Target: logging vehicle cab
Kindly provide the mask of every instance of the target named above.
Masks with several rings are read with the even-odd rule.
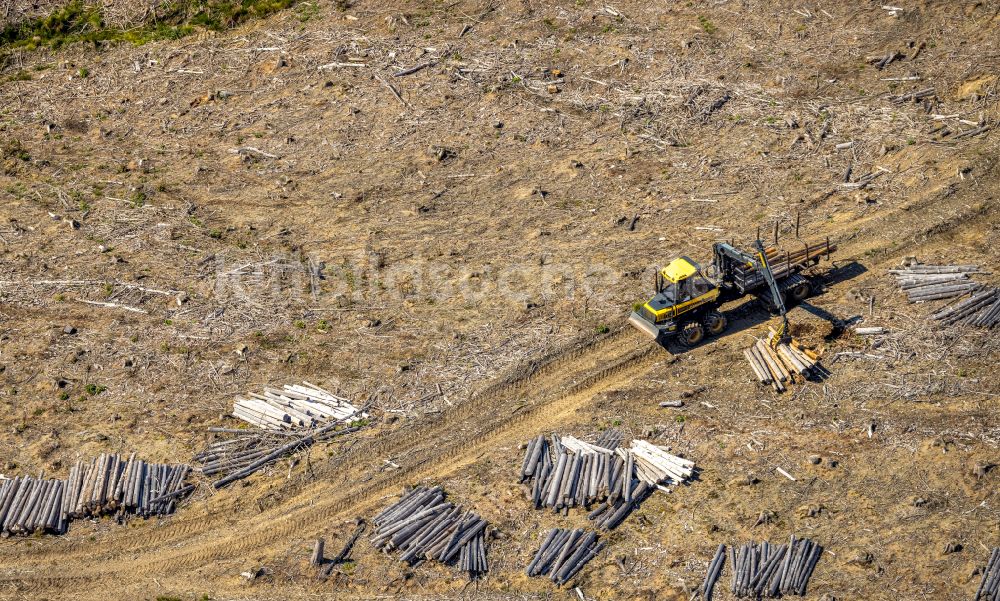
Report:
[[[757,241],[755,250],[746,251],[726,242],[714,243],[712,263],[705,269],[687,256],[677,257],[656,273],[652,298],[636,307],[628,321],[642,332],[662,343],[668,337],[675,337],[688,346],[696,345],[708,335],[715,336],[725,331],[729,323],[721,308],[723,303],[751,294],[757,297],[771,310],[783,313],[786,299],[796,302],[806,298],[812,293],[812,283],[799,272],[818,263],[822,256],[828,257],[837,248],[827,240],[820,242],[796,241],[802,247],[784,251]]]

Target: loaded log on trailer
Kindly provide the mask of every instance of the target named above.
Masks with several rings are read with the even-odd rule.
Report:
[[[720,308],[724,303],[753,294],[771,311],[783,311],[785,299],[795,302],[802,301],[814,291],[812,281],[801,272],[818,264],[822,258],[828,259],[838,248],[827,239],[819,241],[796,240],[794,248],[784,249],[764,245],[758,239],[755,250],[740,249],[732,243],[720,242],[713,245],[713,262],[705,269],[688,257],[677,257],[656,274],[653,297],[630,314],[629,323],[661,344],[669,337],[678,337],[682,343],[692,347],[702,341],[706,335],[719,335],[728,327],[728,320]],[[782,297],[775,299],[775,292]]]

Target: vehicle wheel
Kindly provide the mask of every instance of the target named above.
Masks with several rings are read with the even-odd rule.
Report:
[[[801,301],[807,298],[811,292],[811,284],[807,281],[803,281],[790,290],[790,295],[795,302]]]
[[[727,328],[728,324],[727,318],[720,312],[714,311],[707,315],[704,321],[704,326],[706,331],[709,335],[716,336],[722,333]]]
[[[690,322],[683,327],[680,337],[681,341],[687,346],[695,346],[704,339],[704,329],[700,323],[694,322]]]

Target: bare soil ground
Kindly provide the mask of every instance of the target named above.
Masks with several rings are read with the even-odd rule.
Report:
[[[530,510],[514,477],[522,443],[544,431],[588,436],[612,426],[681,451],[703,468],[699,481],[649,500],[607,539],[610,546],[572,583],[591,599],[688,599],[718,544],[809,535],[827,547],[808,596],[844,599],[971,599],[990,548],[999,545],[997,469],[976,476],[972,468],[999,463],[997,333],[941,328],[926,318],[933,307],[907,304],[886,273],[904,258],[983,265],[982,282],[1000,283],[997,135],[1000,9],[998,2],[910,2],[895,13],[876,3],[694,2],[361,2],[307,3],[231,32],[142,45],[21,52],[0,75],[0,389],[3,474],[64,474],[73,460],[107,451],[138,451],[151,460],[185,461],[205,442],[209,425],[227,425],[233,395],[268,384],[307,379],[373,405],[374,425],[350,440],[330,443],[221,492],[201,491],[175,515],[162,520],[74,523],[68,536],[0,540],[0,597],[39,599],[575,598],[577,593],[522,575],[544,529],[587,522]],[[752,241],[758,227],[792,245],[797,217],[804,237],[830,237],[841,250],[816,273],[826,288],[790,315],[797,336],[823,347],[831,378],[779,395],[756,384],[741,351],[772,322],[754,303],[731,307],[731,332],[690,351],[658,348],[623,324],[632,304],[648,296],[654,267],[681,253],[706,262],[713,240]],[[471,584],[449,567],[403,565],[359,542],[356,559],[321,584],[306,564],[312,539],[322,535],[335,548],[353,531],[352,518],[371,516],[409,484],[437,482],[496,526],[489,576]],[[886,337],[834,336],[826,315],[888,328]],[[934,93],[913,103],[892,98],[930,88]],[[249,582],[239,574],[262,567],[267,575]],[[682,409],[658,409],[659,401],[679,398]],[[878,57],[900,57],[878,69]]]

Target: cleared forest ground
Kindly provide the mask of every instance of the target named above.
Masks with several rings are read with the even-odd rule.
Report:
[[[893,11],[868,2],[805,7],[786,3],[411,2],[304,3],[218,31],[197,27],[177,40],[7,49],[0,87],[0,428],[4,475],[63,474],[77,457],[140,449],[151,461],[186,461],[205,443],[208,426],[227,425],[233,396],[268,384],[308,380],[372,405],[373,425],[349,441],[331,443],[219,493],[201,490],[169,519],[74,524],[67,536],[0,541],[0,595],[12,598],[453,598],[545,598],[552,583],[522,575],[546,527],[585,526],[585,515],[560,517],[530,509],[515,479],[523,442],[545,431],[587,436],[611,426],[682,451],[703,470],[697,483],[649,498],[572,584],[596,599],[688,599],[718,544],[807,535],[828,547],[808,593],[846,599],[963,599],[972,597],[997,532],[997,339],[996,332],[940,327],[927,318],[933,307],[908,304],[886,272],[911,255],[924,262],[979,263],[985,283],[1000,283],[997,143],[1000,3],[921,2]],[[829,237],[839,244],[823,293],[791,313],[795,336],[824,347],[830,379],[778,394],[757,385],[741,351],[772,322],[757,306],[730,307],[735,323],[729,334],[688,351],[657,349],[623,324],[631,305],[649,295],[655,266],[680,253],[708,263],[712,241],[773,235],[792,245],[797,218],[804,237]],[[306,563],[312,539],[324,535],[333,548],[407,485],[437,482],[495,526],[489,577],[468,586],[450,567],[406,567],[360,540],[350,569],[321,584]],[[835,333],[824,315],[888,328],[877,340]],[[268,575],[249,582],[239,574],[264,566]],[[659,401],[680,398],[683,409],[659,409]]]

